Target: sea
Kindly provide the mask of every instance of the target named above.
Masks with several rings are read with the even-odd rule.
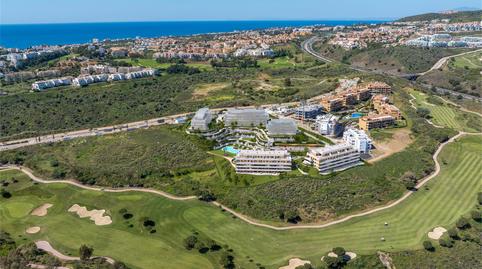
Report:
[[[188,35],[253,30],[277,27],[295,27],[315,25],[325,25],[329,26],[344,25],[344,26],[357,24],[380,23],[384,21],[356,20],[309,20],[289,21],[277,20],[275,21],[173,21],[151,22],[123,22],[101,23],[69,23],[47,24],[0,24],[0,46],[11,48],[20,48],[22,49],[38,45],[54,45],[79,44],[91,42],[94,37],[100,40],[107,39],[117,39],[141,37],[184,36]]]

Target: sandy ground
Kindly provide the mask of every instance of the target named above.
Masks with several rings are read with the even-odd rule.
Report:
[[[350,260],[352,260],[356,258],[357,256],[357,254],[353,252],[346,252],[345,254],[350,257]],[[333,252],[329,252],[327,255],[327,256],[336,258],[337,257],[339,256]],[[321,261],[323,261],[325,256],[324,255],[321,259]]]
[[[375,141],[374,144],[376,149],[372,151],[373,158],[368,161],[371,163],[376,162],[393,154],[401,151],[405,149],[413,141],[410,137],[410,131],[407,127],[402,129],[399,129],[394,132],[392,138],[386,141],[378,141],[380,142]]]
[[[44,265],[36,264],[28,264],[28,267],[36,269],[48,269],[52,268],[57,269],[69,269],[71,268],[60,266],[62,267],[52,267]]]
[[[31,215],[36,216],[42,217],[47,215],[48,211],[48,208],[52,207],[54,205],[52,204],[47,203],[35,209],[31,212]]]
[[[432,230],[434,231],[428,232],[428,236],[430,239],[434,239],[436,240],[440,239],[445,232],[447,232],[447,230],[445,228],[441,227],[437,227]]]
[[[35,234],[39,232],[40,231],[40,227],[36,226],[32,226],[34,227],[30,227],[26,229],[26,233],[31,234]]]
[[[308,263],[309,264],[311,264],[311,262],[307,260],[302,260],[298,258],[294,258],[289,260],[289,264],[285,266],[278,268],[281,269],[294,269],[299,266],[301,266]]]
[[[52,247],[48,241],[36,241],[35,244],[37,248],[49,253],[50,254],[56,257],[61,260],[70,261],[75,261],[80,260],[80,257],[68,256],[61,253],[57,250]],[[111,264],[114,264],[115,262],[112,258],[108,257],[101,257]],[[100,256],[95,256],[91,258],[100,258]],[[42,267],[31,267],[34,268],[44,268]],[[63,267],[58,267],[61,268]]]
[[[110,216],[104,216],[105,210],[98,210],[94,209],[88,211],[86,207],[82,207],[77,204],[75,204],[69,208],[67,212],[76,212],[79,217],[82,218],[88,217],[91,219],[90,220],[94,221],[95,225],[101,226],[104,225],[108,225],[112,223]]]

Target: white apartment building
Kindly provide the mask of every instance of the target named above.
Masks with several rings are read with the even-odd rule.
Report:
[[[227,127],[234,125],[240,127],[253,127],[266,126],[267,122],[269,118],[268,113],[263,109],[254,109],[248,108],[250,109],[228,109],[224,116],[224,122]]]
[[[198,110],[194,116],[191,121],[191,128],[192,130],[205,131],[209,130],[209,126],[208,126],[212,119],[212,115],[210,111],[207,107]]]
[[[325,115],[321,115],[317,116],[315,123],[316,129],[320,134],[325,135],[332,136],[336,136],[341,133],[343,127],[338,121],[339,119],[340,118],[331,114],[323,114]]]
[[[234,166],[235,164],[236,173],[241,174],[264,175],[277,175],[282,172],[287,172],[291,171],[292,161],[291,156],[288,151],[284,150],[277,150],[273,151],[267,150],[241,150],[236,156],[233,160]]]
[[[65,77],[63,78],[52,79],[50,80],[39,81],[32,83],[32,90],[43,90],[45,89],[57,87],[71,85],[72,81],[72,78],[70,77]]]
[[[353,128],[346,129],[343,135],[343,140],[348,144],[349,144],[362,154],[368,154],[370,151],[372,146],[372,142],[371,140],[365,132],[365,131]]]
[[[354,148],[348,144],[345,143],[323,147],[315,148],[311,148],[305,157],[304,164],[308,165],[312,165],[322,174],[327,174],[332,172],[346,169],[360,164],[360,153]]]

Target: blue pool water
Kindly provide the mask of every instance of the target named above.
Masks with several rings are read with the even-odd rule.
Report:
[[[225,146],[223,149],[223,151],[233,154],[235,154],[239,153],[239,150],[236,149],[231,146]]]
[[[354,112],[356,113],[352,113],[351,118],[355,118],[353,119],[359,118],[363,116],[363,114],[358,112]]]

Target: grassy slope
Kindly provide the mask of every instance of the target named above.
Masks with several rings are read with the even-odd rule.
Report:
[[[418,79],[419,81],[440,87],[458,91],[458,92],[471,94],[477,96],[482,96],[482,81],[480,73],[482,70],[482,62],[480,59],[482,56],[482,52],[473,53],[452,58],[442,69],[434,70],[426,74]]]
[[[56,248],[73,254],[81,243],[93,244],[97,254],[112,256],[138,268],[210,268],[208,256],[185,251],[181,247],[182,239],[194,230],[234,249],[236,263],[246,268],[255,268],[254,264],[249,262],[247,256],[256,262],[274,269],[283,264],[291,257],[309,258],[316,263],[330,248],[340,245],[361,254],[369,254],[379,249],[389,251],[421,248],[421,243],[426,237],[426,233],[435,226],[451,226],[458,217],[471,209],[477,193],[481,188],[480,179],[482,175],[478,167],[482,166],[482,138],[473,136],[460,139],[443,150],[439,158],[442,163],[442,173],[404,202],[390,209],[323,229],[282,231],[275,231],[254,227],[231,217],[219,210],[198,201],[176,202],[149,194],[132,193],[112,194],[80,190],[63,184],[48,185],[36,185],[20,190],[12,191],[13,197],[8,200],[1,198],[0,215],[4,221],[0,224],[0,228],[12,233],[15,239],[20,240],[25,228],[32,225],[40,225],[44,230],[28,239],[48,239]],[[65,210],[73,203],[79,203],[91,207],[107,209],[114,222],[110,226],[96,227],[88,219],[79,219]],[[136,220],[147,215],[158,224],[156,234],[146,234]],[[29,216],[29,210],[49,201],[54,204],[47,217],[42,218]],[[134,214],[133,228],[129,228],[116,212],[124,207]],[[13,172],[1,172],[0,179],[11,178]],[[383,222],[388,222],[390,226],[384,227]],[[23,178],[15,172],[14,177]],[[381,241],[380,237],[385,237],[386,241]]]
[[[453,106],[444,102],[441,98],[433,97],[440,101],[440,103],[434,104],[430,103],[427,99],[427,95],[417,91],[411,91],[411,94],[416,98],[414,102],[415,102],[417,107],[423,107],[429,109],[431,113],[432,119],[434,123],[440,125],[459,130],[470,132],[480,132],[482,129],[482,125],[479,117],[473,114],[460,111]]]
[[[479,10],[475,11],[464,11],[451,14],[432,13],[428,13],[417,15],[405,17],[398,20],[399,21],[405,22],[410,21],[428,21],[438,19],[450,19],[451,22],[463,22],[480,21],[480,19],[482,15],[482,10]]]

